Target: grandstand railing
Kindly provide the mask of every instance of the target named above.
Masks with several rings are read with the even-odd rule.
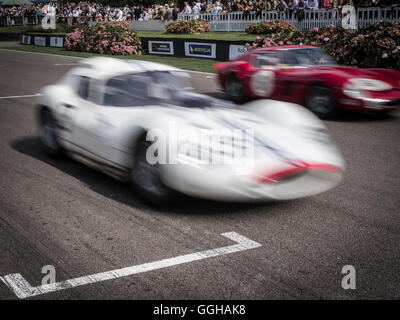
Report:
[[[178,14],[178,20],[191,20],[202,19],[208,22],[212,31],[245,31],[246,26],[262,21],[280,19],[294,24],[298,30],[307,29],[331,25],[342,26],[341,9],[310,9],[304,11],[304,18],[299,21],[297,13],[287,11],[283,12],[271,11],[265,11],[257,15],[255,11],[247,13],[240,12],[220,13],[198,14]],[[382,20],[400,22],[400,7],[390,8],[384,8],[372,7],[370,8],[360,8],[356,9],[356,23],[359,28]]]
[[[207,21],[211,27],[211,31],[245,31],[246,26],[262,21],[280,19],[294,24],[298,30],[309,29],[331,25],[342,26],[341,9],[331,9],[329,10],[321,9],[304,10],[304,18],[300,22],[296,12],[290,12],[264,11],[258,14],[254,11],[248,12],[213,13],[205,14],[178,14],[178,20],[190,20],[203,19]],[[360,8],[356,9],[356,24],[358,28],[381,21],[391,21],[400,22],[400,7],[388,8],[370,7],[372,8]],[[44,15],[28,15],[26,16],[0,16],[0,27],[4,27],[28,25],[39,25]],[[56,23],[68,24],[69,26],[87,24],[91,22],[96,22],[94,18],[86,17],[78,17],[56,16]],[[142,21],[140,23],[144,25],[149,21]]]

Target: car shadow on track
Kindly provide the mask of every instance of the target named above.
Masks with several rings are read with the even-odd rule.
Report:
[[[387,113],[373,113],[353,112],[345,110],[341,110],[341,112],[333,119],[329,121],[332,122],[352,123],[373,122],[382,122],[397,121],[400,115],[398,111],[394,111]]]
[[[19,139],[11,143],[11,147],[18,152],[22,153],[41,161],[81,181],[92,190],[106,197],[117,201],[123,204],[141,209],[150,209],[167,213],[178,214],[203,215],[230,214],[263,207],[285,207],[286,202],[252,203],[229,203],[203,200],[181,195],[173,202],[162,207],[155,207],[142,203],[131,187],[130,183],[122,182],[109,177],[102,173],[97,171],[67,157],[59,160],[53,159],[46,155],[41,146],[40,138],[32,136]]]

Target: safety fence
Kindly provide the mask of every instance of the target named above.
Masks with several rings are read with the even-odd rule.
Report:
[[[400,7],[388,8],[370,7],[372,8],[359,8],[354,10],[354,15],[344,15],[342,9],[317,9],[303,10],[305,14],[299,14],[299,12],[287,10],[283,12],[273,11],[263,11],[259,13],[254,11],[246,12],[215,13],[203,14],[178,14],[178,20],[188,20],[203,19],[207,21],[211,27],[211,31],[245,31],[246,26],[262,21],[267,21],[279,19],[289,22],[295,25],[298,30],[309,29],[331,25],[340,26],[344,23],[348,23],[348,29],[356,29],[374,23],[381,21],[389,21],[400,22]],[[0,27],[4,27],[30,25],[39,25],[45,15],[28,15],[26,16],[0,16]],[[56,16],[56,23],[65,24],[69,26],[96,23],[96,19],[89,17],[78,17]],[[132,27],[140,30],[164,30],[164,22],[157,20],[149,21],[127,21],[136,24]],[[155,29],[155,22],[159,22],[160,26]]]
[[[288,10],[283,12],[273,11],[262,11],[261,13],[251,12],[210,13],[208,14],[178,14],[178,20],[191,20],[202,19],[207,21],[211,27],[211,31],[244,31],[247,26],[261,21],[281,19],[287,22],[294,24],[298,30],[311,29],[315,27],[319,27],[333,25],[338,26],[342,25],[342,20],[351,25],[350,29],[354,29],[366,26],[371,23],[375,23],[381,21],[391,21],[400,22],[400,7],[388,8],[370,7],[372,8],[359,8],[354,10],[354,15],[350,19],[350,14],[343,15],[342,9],[314,9],[304,10],[304,13]],[[346,19],[355,21],[351,24]]]

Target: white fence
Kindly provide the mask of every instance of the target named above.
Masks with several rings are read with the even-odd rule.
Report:
[[[311,29],[315,27],[319,27],[333,25],[338,26],[342,26],[341,9],[334,9],[326,10],[324,9],[312,10],[305,10],[303,19],[299,22],[296,12],[291,12],[264,11],[258,16],[255,12],[251,12],[246,15],[241,12],[221,13],[199,14],[189,14],[191,15],[181,14],[178,15],[178,20],[190,20],[203,19],[208,22],[212,31],[244,31],[247,26],[261,21],[281,19],[294,24],[298,30]],[[371,23],[375,23],[383,20],[390,21],[400,22],[400,8],[384,8],[372,7],[370,8],[360,8],[356,9],[356,24],[359,28],[366,26]]]

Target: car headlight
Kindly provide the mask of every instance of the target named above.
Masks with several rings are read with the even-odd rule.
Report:
[[[367,91],[384,91],[389,90],[393,87],[389,83],[379,80],[375,79],[361,78],[355,78],[349,80],[343,87],[343,93],[352,98],[358,99],[367,98],[368,96]]]

